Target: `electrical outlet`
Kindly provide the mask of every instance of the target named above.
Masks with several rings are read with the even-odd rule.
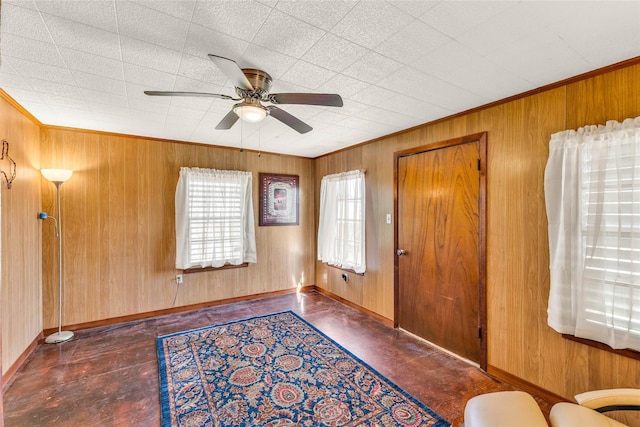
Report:
[[[183,277],[180,273],[179,275],[176,275],[176,283],[178,284],[182,284],[183,282]]]

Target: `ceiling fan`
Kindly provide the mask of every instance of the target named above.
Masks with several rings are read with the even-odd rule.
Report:
[[[145,94],[152,96],[176,96],[209,97],[232,100],[241,102],[234,105],[232,109],[215,127],[219,130],[226,130],[231,128],[239,118],[249,122],[259,122],[269,115],[302,134],[310,132],[313,128],[291,114],[275,106],[281,104],[297,104],[342,107],[343,103],[342,98],[337,94],[291,93],[269,94],[272,78],[267,72],[258,69],[248,68],[243,69],[233,60],[216,55],[211,54],[207,55],[231,81],[239,98],[235,98],[222,94],[191,92],[161,91],[144,91]],[[277,105],[263,106],[263,102]]]

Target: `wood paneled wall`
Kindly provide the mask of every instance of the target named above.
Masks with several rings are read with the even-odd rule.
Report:
[[[37,217],[41,201],[39,162],[40,156],[39,127],[0,96],[0,138],[9,141],[9,154],[17,164],[17,174],[11,189],[7,189],[4,179],[1,184],[1,245],[2,249],[1,266],[1,302],[2,344],[2,367],[3,373],[9,369],[42,331],[41,242],[41,228],[46,227]],[[8,173],[9,162],[5,159],[0,162],[1,169]]]
[[[72,178],[61,186],[64,259],[64,291],[63,324],[71,325],[236,297],[294,288],[299,284],[314,284],[314,238],[315,232],[314,163],[312,159],[266,154],[200,145],[44,127],[41,131],[41,167],[61,167],[75,170]],[[175,261],[175,190],[181,166],[252,171],[253,175],[253,193],[258,263],[242,268],[186,274],[177,292]],[[258,227],[258,172],[267,172],[300,175],[300,226]],[[55,242],[52,230],[44,230],[43,241],[44,328],[56,327],[57,287],[55,259],[49,255]],[[43,209],[53,212],[55,206],[55,186],[45,180],[42,185]]]
[[[316,198],[319,198],[319,183],[323,175],[361,168],[367,170],[367,271],[364,276],[352,276],[346,285],[341,279],[341,271],[316,262],[316,285],[328,291],[389,319],[393,318],[394,259],[393,226],[385,224],[385,214],[393,212],[393,152],[480,132],[488,131],[487,222],[488,364],[566,398],[587,390],[610,387],[640,387],[640,362],[566,340],[547,326],[546,315],[549,286],[549,263],[547,229],[543,182],[550,135],[558,131],[640,115],[640,66],[635,65],[522,98],[424,126],[316,159]]]

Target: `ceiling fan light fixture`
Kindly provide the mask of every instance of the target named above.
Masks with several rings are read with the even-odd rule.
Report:
[[[233,108],[234,113],[241,119],[247,122],[256,123],[261,121],[265,119],[267,115],[267,112],[265,108],[261,106],[244,103],[236,104]]]

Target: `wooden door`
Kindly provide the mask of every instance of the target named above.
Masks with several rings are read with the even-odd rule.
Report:
[[[484,137],[473,136],[439,144],[431,149],[396,154],[397,214],[396,248],[400,251],[396,255],[396,324],[401,328],[455,353],[486,368],[486,347],[484,343],[483,325],[486,321],[484,298],[484,226],[484,179],[481,187],[481,166],[483,162]]]

